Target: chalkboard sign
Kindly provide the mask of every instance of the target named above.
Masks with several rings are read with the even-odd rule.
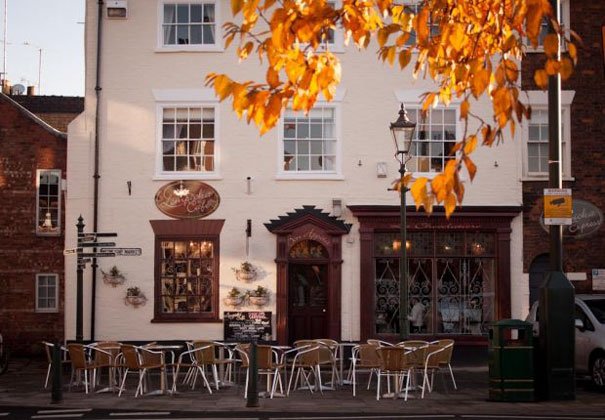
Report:
[[[224,341],[246,342],[255,341],[267,341],[271,340],[272,336],[271,312],[224,312]]]

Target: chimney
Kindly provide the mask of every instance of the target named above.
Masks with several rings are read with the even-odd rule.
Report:
[[[2,93],[6,95],[10,95],[11,93],[11,82],[5,79],[3,82],[2,89]]]
[[[36,95],[35,86],[28,86],[27,89],[27,96],[34,96]]]

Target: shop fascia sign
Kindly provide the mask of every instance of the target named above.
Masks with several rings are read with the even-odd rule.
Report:
[[[572,205],[572,211],[571,224],[565,225],[563,229],[563,235],[567,237],[582,238],[591,236],[597,233],[603,224],[603,214],[600,209],[590,202],[579,199],[574,199]],[[540,223],[544,230],[548,232],[550,227],[544,222],[544,212],[540,219]]]

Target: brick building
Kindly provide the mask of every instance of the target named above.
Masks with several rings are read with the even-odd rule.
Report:
[[[64,131],[67,125],[83,108],[83,98],[20,96],[8,96],[0,93],[0,198],[3,204],[0,209],[0,312],[0,330],[8,346],[12,351],[27,352],[34,350],[35,344],[42,340],[63,339],[64,321],[63,291],[64,285],[64,260],[62,252],[64,245],[64,214],[67,137]]]
[[[582,36],[583,44],[579,49],[579,61],[575,72],[569,80],[562,82],[561,92],[562,114],[562,141],[563,187],[572,189],[574,204],[574,225],[564,228],[563,253],[564,270],[578,293],[604,292],[598,281],[593,281],[593,270],[605,268],[605,241],[602,210],[605,206],[605,164],[605,151],[601,144],[605,137],[605,109],[602,105],[605,88],[605,62],[603,46],[603,23],[605,19],[605,2],[599,1],[576,2],[562,1],[562,22]],[[530,303],[538,299],[538,292],[544,273],[548,269],[549,235],[540,222],[543,209],[543,189],[548,186],[547,151],[547,139],[541,133],[548,129],[546,92],[538,91],[533,80],[534,69],[543,64],[544,56],[530,53],[523,62],[522,85],[532,98],[533,116],[524,135],[525,166],[523,175],[524,231],[524,244],[523,267],[529,277],[530,291]]]

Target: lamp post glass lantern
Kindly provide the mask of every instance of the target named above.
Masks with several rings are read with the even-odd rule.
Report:
[[[392,134],[396,150],[395,156],[400,164],[400,197],[401,201],[400,206],[400,237],[402,246],[399,247],[400,254],[399,269],[399,327],[400,339],[405,341],[409,336],[408,309],[408,274],[407,247],[407,237],[406,233],[407,229],[406,210],[406,194],[409,189],[404,186],[404,181],[406,170],[406,164],[411,157],[411,149],[413,141],[416,124],[410,121],[404,106],[402,102],[397,121],[390,124],[390,130]]]

